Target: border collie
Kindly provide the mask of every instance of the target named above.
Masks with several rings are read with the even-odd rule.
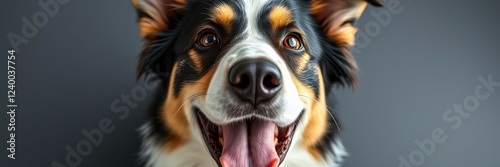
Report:
[[[160,167],[271,167],[340,166],[346,153],[338,137],[339,127],[327,104],[331,99],[331,89],[333,85],[354,86],[357,79],[357,65],[348,48],[353,45],[356,29],[353,24],[360,16],[367,5],[382,6],[384,0],[131,0],[138,14],[138,22],[141,37],[146,41],[139,58],[138,69],[138,77],[146,75],[158,75],[162,83],[150,111],[147,123],[140,129],[143,139],[141,155],[144,159],[145,166]]]

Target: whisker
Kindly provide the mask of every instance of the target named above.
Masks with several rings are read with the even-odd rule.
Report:
[[[338,131],[340,132],[338,133],[342,133],[338,124],[335,118],[328,108],[330,108],[325,104],[324,104],[317,100],[308,96],[304,95],[299,95],[299,97],[304,97],[312,100],[317,103],[318,103],[323,106],[324,106],[327,112],[333,120],[336,126]]]
[[[173,118],[175,118],[176,115],[184,105],[188,103],[190,99],[202,96],[207,95],[206,93],[197,93],[199,94],[195,94],[191,96],[184,100],[185,101],[181,104],[172,117]]]
[[[196,81],[192,81],[192,82],[189,83],[192,84],[196,84],[211,85],[212,84],[214,86],[227,86],[223,84],[215,84],[203,82]]]

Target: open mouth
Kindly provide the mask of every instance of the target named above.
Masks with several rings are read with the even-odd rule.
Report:
[[[298,120],[291,124],[285,127],[278,127],[275,123],[257,118],[252,118],[224,125],[217,125],[208,120],[204,114],[199,109],[195,109],[198,119],[202,135],[207,146],[212,156],[219,166],[226,167],[276,167],[282,163],[291,144],[296,125]]]

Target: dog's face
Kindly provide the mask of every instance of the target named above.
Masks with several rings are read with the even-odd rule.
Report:
[[[356,65],[348,50],[349,45],[353,45],[355,29],[352,24],[361,14],[367,3],[360,0],[243,0],[239,1],[225,0],[212,1],[208,0],[191,1],[177,0],[133,0],[134,5],[138,11],[141,34],[146,41],[146,46],[141,55],[138,69],[140,74],[151,71],[161,76],[166,90],[164,102],[158,114],[162,126],[168,133],[164,143],[171,153],[193,141],[202,143],[218,165],[227,166],[276,166],[284,161],[287,152],[297,145],[302,148],[319,161],[326,158],[329,145],[325,142],[332,138],[331,134],[338,128],[328,113],[325,98],[330,87],[335,83],[352,85],[356,78]],[[381,5],[381,1],[367,1],[375,5]]]

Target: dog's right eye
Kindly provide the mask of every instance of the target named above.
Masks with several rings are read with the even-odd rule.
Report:
[[[283,46],[285,46],[287,48],[294,50],[299,50],[303,47],[302,46],[301,42],[297,36],[293,35],[288,35],[288,37],[287,35],[283,41]]]
[[[219,43],[219,40],[217,36],[213,33],[204,33],[203,36],[202,34],[198,40],[198,44],[203,47],[209,47],[215,45]]]

